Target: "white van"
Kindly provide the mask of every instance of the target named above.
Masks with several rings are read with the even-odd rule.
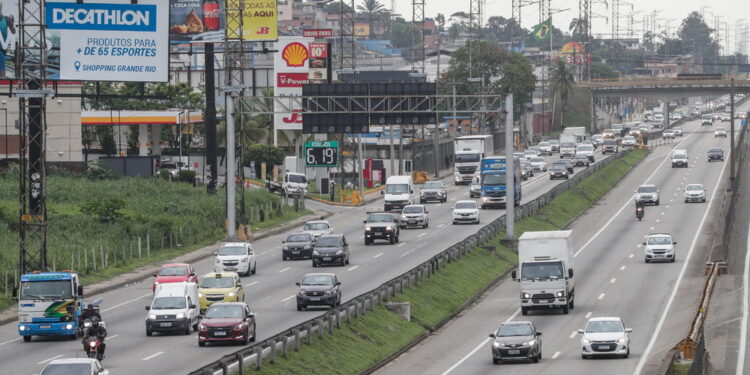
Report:
[[[193,282],[181,282],[179,283],[171,283],[159,284],[156,289],[152,303],[145,308],[150,312],[146,319],[146,335],[151,337],[153,332],[179,332],[189,336],[191,329],[197,330],[199,322],[199,308],[198,285]]]
[[[384,195],[384,211],[390,211],[395,209],[399,210],[404,208],[405,205],[415,204],[416,198],[414,191],[413,181],[411,176],[405,176],[391,176],[387,178],[385,189],[380,193]]]
[[[681,149],[673,149],[671,160],[672,168],[681,167],[688,168],[688,160],[689,158],[687,154],[687,150]]]

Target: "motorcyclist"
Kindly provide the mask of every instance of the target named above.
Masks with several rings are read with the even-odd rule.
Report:
[[[88,304],[86,309],[83,312],[80,317],[80,321],[83,321],[87,319],[91,319],[95,318],[101,321],[101,316],[99,312],[95,307],[93,304]]]
[[[99,356],[103,357],[106,347],[106,345],[104,341],[107,334],[106,330],[103,326],[99,324],[99,319],[93,318],[91,321],[91,327],[87,328],[82,341],[84,346],[84,351],[87,351],[86,344],[86,337],[96,337],[100,340],[99,351]]]
[[[639,212],[645,216],[645,205],[643,201],[639,199],[637,199],[635,200],[636,212],[636,216],[640,215],[639,214]]]

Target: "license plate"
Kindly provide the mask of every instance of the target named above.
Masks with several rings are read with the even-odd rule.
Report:
[[[600,345],[599,344],[598,349],[603,350],[609,350],[610,348],[610,346],[608,345]]]
[[[544,299],[546,300],[539,300],[539,303],[547,303],[550,301],[548,300]]]
[[[172,323],[170,322],[166,322],[164,323],[160,323],[160,326],[163,327],[171,327],[172,325]]]
[[[228,271],[236,271],[237,269],[237,267],[225,267],[225,270]]]
[[[51,325],[40,325],[40,328],[43,329],[50,329],[51,327]]]
[[[508,350],[508,354],[511,355],[516,355],[520,354],[520,350]]]
[[[654,255],[654,258],[664,258],[664,255]]]
[[[300,251],[294,251],[291,253],[295,254],[295,255],[300,253]]]
[[[408,223],[411,224],[416,224],[416,221],[414,220],[409,220]]]
[[[332,258],[330,257],[323,257],[323,261],[331,261]]]
[[[310,301],[320,301],[320,297],[310,297]]]
[[[223,331],[215,331],[214,334],[216,336],[226,336],[227,332]]]

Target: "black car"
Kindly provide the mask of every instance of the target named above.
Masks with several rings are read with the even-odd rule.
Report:
[[[502,323],[497,330],[489,335],[493,339],[491,343],[492,359],[494,364],[498,364],[504,361],[525,361],[538,362],[542,357],[542,347],[541,332],[537,332],[533,323],[526,321],[510,322]]]
[[[723,161],[724,159],[724,153],[722,149],[717,147],[714,147],[709,149],[707,153],[708,157],[708,162],[710,162],[714,160],[718,160]]]
[[[390,244],[399,243],[400,229],[399,221],[395,214],[384,212],[379,213],[369,213],[367,220],[364,221],[365,227],[364,239],[365,245],[369,245],[373,243],[375,239],[382,239],[388,241]]]
[[[573,158],[574,166],[583,166],[587,167],[590,165],[590,161],[588,157],[585,155],[580,154],[582,155],[577,155]]]
[[[574,172],[574,166],[575,166],[574,162],[570,159],[561,159],[559,160],[554,162],[553,165],[561,165],[565,166],[569,173],[569,174],[573,174]]]
[[[559,179],[568,179],[569,177],[569,173],[565,165],[560,164],[556,164],[554,165],[553,165],[549,172],[550,174],[550,180]]]
[[[329,273],[312,273],[304,275],[300,282],[295,283],[299,288],[296,298],[298,311],[305,309],[309,306],[329,306],[332,308],[340,304],[342,298],[341,283],[337,278],[335,274]]]
[[[314,241],[313,237],[307,233],[295,233],[289,235],[286,239],[281,242],[285,245],[282,248],[282,260],[293,259],[305,259],[312,258],[312,256]]]
[[[326,264],[336,264],[342,266],[349,264],[350,253],[347,242],[343,234],[326,234],[317,238],[313,251],[312,261],[313,267],[315,267]]]

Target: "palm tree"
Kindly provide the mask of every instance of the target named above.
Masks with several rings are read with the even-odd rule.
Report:
[[[587,34],[588,23],[587,18],[573,18],[569,26],[569,30],[574,36],[579,35],[583,35]]]
[[[377,0],[364,0],[363,4],[357,6],[357,10],[363,13],[367,14],[369,27],[370,37],[374,36],[374,21],[376,17],[383,13],[387,11],[384,5]]]
[[[552,109],[553,122],[555,113],[556,99],[559,97],[562,103],[563,110],[561,116],[561,124],[564,123],[564,114],[567,104],[567,100],[573,88],[575,81],[575,79],[573,71],[569,69],[567,65],[563,59],[557,59],[556,64],[551,73],[550,87],[553,94],[553,111]]]

